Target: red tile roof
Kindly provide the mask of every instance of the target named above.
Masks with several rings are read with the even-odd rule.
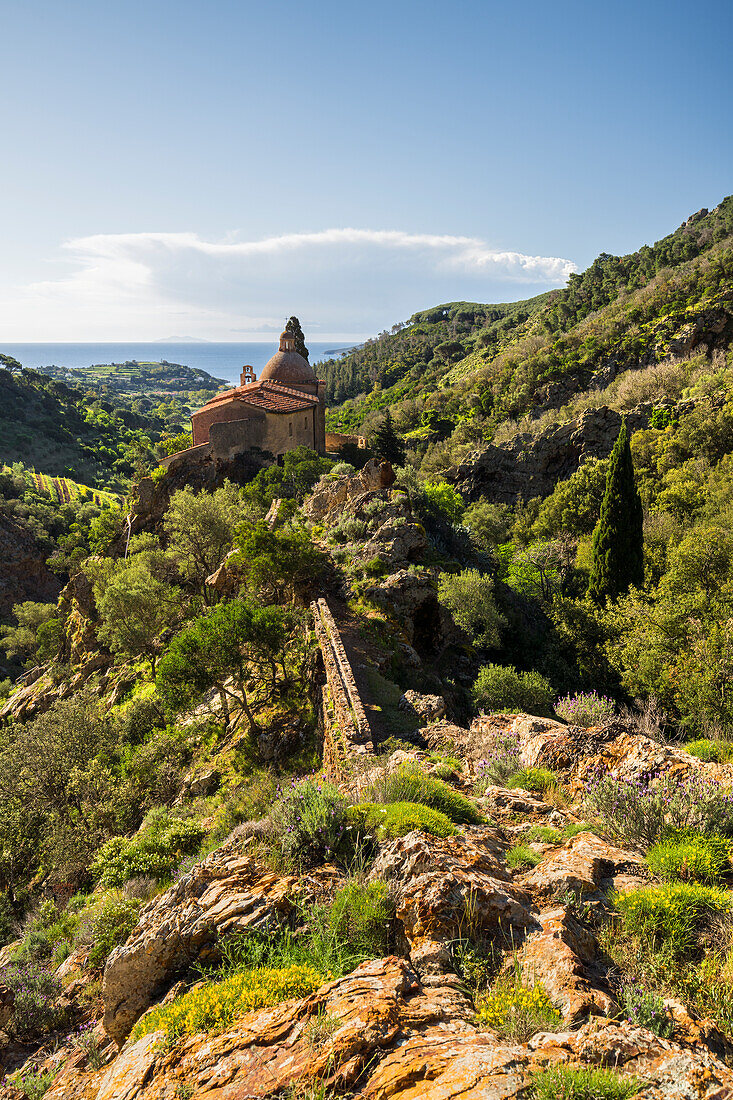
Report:
[[[265,380],[259,380],[254,382],[225,391],[209,400],[200,412],[211,407],[232,401],[237,401],[272,412],[281,413],[293,412],[309,408],[318,404],[317,397],[278,383]]]

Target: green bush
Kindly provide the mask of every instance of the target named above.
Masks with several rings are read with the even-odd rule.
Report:
[[[35,963],[28,963],[23,965],[11,965],[4,968],[2,981],[13,991],[15,997],[10,1028],[14,1036],[23,1041],[35,1038],[62,1025],[69,1010],[59,1004],[58,999],[63,992],[60,980],[48,969]]]
[[[562,835],[563,840],[568,840],[584,832],[592,832],[593,830],[592,826],[583,822],[576,823],[568,823],[563,830]]]
[[[506,861],[508,866],[514,869],[523,869],[533,867],[540,863],[543,857],[528,846],[521,844],[516,844],[507,852]]]
[[[28,1070],[19,1070],[14,1074],[6,1079],[6,1083],[19,1091],[29,1100],[41,1100],[50,1088],[58,1071],[53,1069],[45,1070],[32,1068]]]
[[[204,829],[199,823],[189,820],[169,820],[165,813],[149,814],[149,822],[133,838],[115,837],[102,846],[91,865],[91,872],[102,887],[119,887],[129,880],[141,876],[151,876],[160,882],[171,875],[184,856],[192,854],[198,849],[205,833]]]
[[[438,591],[439,600],[451,613],[455,622],[466,634],[473,644],[481,648],[492,649],[500,645],[500,631],[505,624],[505,620],[497,610],[494,597],[494,582],[490,576],[481,574],[475,569],[466,569],[457,574],[442,573],[440,577]]]
[[[717,916],[729,913],[731,906],[731,896],[723,889],[696,884],[677,883],[638,888],[632,891],[615,895],[614,904],[628,931],[643,933],[658,943],[667,945],[672,952],[681,954],[694,948],[702,928]]]
[[[527,841],[537,841],[545,843],[557,844],[561,841],[562,835],[558,830],[550,826],[532,825],[523,836],[523,839]]]
[[[552,714],[554,694],[549,682],[537,671],[521,672],[510,666],[489,664],[481,668],[473,687],[473,696],[476,706],[485,712],[524,712],[537,715],[548,716]]]
[[[477,1000],[476,1022],[497,1031],[500,1037],[524,1042],[539,1031],[558,1031],[562,1026],[562,1016],[554,1006],[541,982],[530,986],[525,985],[518,974],[514,974],[511,979],[499,978],[489,993]]]
[[[658,993],[651,992],[634,982],[629,980],[620,987],[617,998],[623,1016],[634,1024],[645,1028],[662,1037],[669,1038],[674,1033],[674,1021],[669,1012],[665,1009],[664,1000]]]
[[[653,873],[667,882],[673,882],[681,880],[712,884],[718,882],[730,868],[731,843],[722,837],[691,835],[664,839],[652,847],[646,856],[646,860]]]
[[[525,767],[514,773],[507,781],[507,787],[511,789],[519,789],[542,794],[559,784],[556,775],[548,769],[537,767]]]
[[[534,1078],[532,1086],[534,1100],[628,1100],[640,1092],[643,1083],[638,1078],[622,1077],[612,1070],[600,1068],[586,1068],[568,1065],[557,1065],[540,1071]]]
[[[52,959],[56,960],[56,955],[61,945],[71,943],[78,923],[78,906],[70,903],[62,913],[51,900],[44,900],[26,922],[21,944],[13,951],[12,960],[16,963],[45,963]]]
[[[484,820],[476,808],[469,800],[442,781],[424,773],[415,765],[403,765],[373,785],[372,794],[374,801],[385,803],[402,803],[406,802],[419,803],[441,812],[456,824],[480,824]]]
[[[330,926],[339,939],[355,951],[368,957],[382,957],[387,953],[389,940],[389,923],[393,910],[386,883],[376,880],[364,884],[356,880],[351,880],[336,893],[329,915]]]
[[[88,965],[94,969],[102,969],[109,955],[115,947],[126,940],[137,924],[140,902],[135,899],[118,899],[110,898],[105,901],[90,923],[89,934],[93,941],[89,955]]]
[[[402,836],[413,830],[417,830],[441,837],[446,837],[456,832],[455,827],[448,816],[427,806],[411,802],[382,803],[362,803],[349,809],[349,820],[361,830],[374,833],[379,840],[391,839]]]
[[[724,763],[733,759],[733,742],[722,740],[698,739],[685,743],[682,747],[687,752],[704,762]]]
[[[284,791],[272,810],[271,820],[282,854],[300,865],[311,866],[332,858],[343,851],[346,838],[347,818],[347,802],[338,789],[329,783],[306,779],[292,785]]]

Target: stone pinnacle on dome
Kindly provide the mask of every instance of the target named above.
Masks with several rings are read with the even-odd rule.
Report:
[[[292,318],[279,337],[279,349],[271,358],[260,373],[260,381],[268,381],[279,382],[283,384],[306,384],[317,387],[317,379],[314,371],[307,359],[296,349],[298,345],[298,338],[291,325]]]

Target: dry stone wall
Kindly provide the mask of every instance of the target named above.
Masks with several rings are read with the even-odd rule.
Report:
[[[316,633],[323,658],[326,680],[323,690],[323,717],[324,729],[323,766],[327,775],[337,778],[345,761],[350,758],[374,752],[372,734],[347,655],[336,623],[326,600],[321,598],[311,604]]]

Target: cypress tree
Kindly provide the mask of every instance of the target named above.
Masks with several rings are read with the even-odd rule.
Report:
[[[634,468],[625,420],[611,455],[599,520],[593,535],[592,562],[588,594],[595,603],[600,604],[607,598],[615,600],[632,585],[642,586],[644,578],[643,551],[643,509],[635,483]]]
[[[308,360],[309,356],[309,351],[305,344],[304,335],[299,320],[296,316],[291,316],[286,323],[286,330],[293,334],[295,341],[295,351]]]
[[[388,408],[374,436],[372,446],[376,455],[388,461],[394,465],[403,465],[405,461],[405,446],[403,440],[396,433],[390,411]]]

